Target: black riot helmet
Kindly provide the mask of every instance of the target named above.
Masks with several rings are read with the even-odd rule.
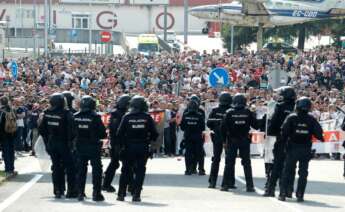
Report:
[[[54,94],[50,95],[49,100],[50,106],[51,104],[51,109],[55,110],[60,109],[64,109],[65,105],[65,103],[64,96],[60,93],[52,93]]]
[[[190,101],[194,101],[198,104],[198,108],[199,106],[200,108],[201,100],[196,94],[194,94],[190,97]]]
[[[283,102],[294,102],[296,100],[297,96],[295,91],[293,87],[289,86],[284,86],[282,87],[281,87],[275,90],[279,93],[279,94],[281,97]]]
[[[82,112],[94,111],[96,108],[96,101],[91,97],[92,96],[86,95],[82,97],[80,104],[80,108]]]
[[[133,112],[147,112],[148,110],[148,106],[146,101],[144,97],[137,95],[131,98],[133,99],[130,100],[130,104],[129,105],[132,113]]]
[[[235,109],[242,109],[246,107],[247,100],[245,96],[242,94],[238,93],[233,97],[232,102],[232,104]]]
[[[66,99],[68,108],[72,108],[72,104],[74,99],[73,93],[69,91],[66,91],[62,92],[63,95]]]
[[[188,112],[197,112],[199,108],[198,102],[196,101],[193,100],[189,101],[189,102],[187,106],[187,108]]]
[[[311,110],[312,104],[311,100],[307,97],[301,97],[297,100],[296,104],[296,108],[297,112],[307,113]]]
[[[222,106],[230,107],[232,102],[232,98],[230,94],[231,93],[226,92],[222,92],[219,97],[219,105]]]
[[[118,100],[117,99],[116,107],[117,109],[121,109],[126,110],[128,109],[131,98],[130,96],[125,94],[125,95],[120,96]]]

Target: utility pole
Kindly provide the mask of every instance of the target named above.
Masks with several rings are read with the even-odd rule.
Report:
[[[17,37],[17,18],[18,14],[17,9],[17,0],[15,0],[15,13],[14,28],[14,37]]]
[[[164,5],[164,40],[166,43],[167,39],[167,5]]]
[[[92,49],[92,13],[91,0],[89,3],[89,12],[90,10],[89,17],[89,55],[91,55]],[[95,50],[96,52],[96,49]]]
[[[184,0],[184,44],[187,44],[188,42],[188,14],[189,0]]]
[[[36,9],[36,0],[33,0],[33,34],[32,32],[33,40],[33,50],[34,56],[35,58],[37,54],[36,49],[36,36],[37,30]]]
[[[48,55],[48,0],[44,0],[44,55],[46,59]]]
[[[231,54],[235,53],[234,52],[234,27],[235,26],[231,25]]]

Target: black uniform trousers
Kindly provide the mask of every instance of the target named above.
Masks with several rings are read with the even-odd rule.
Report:
[[[199,171],[204,171],[204,159],[205,155],[203,147],[203,141],[202,137],[198,136],[194,137],[188,137],[185,137],[186,148],[185,155],[185,159],[186,171],[193,172],[196,168],[197,163]]]
[[[215,135],[216,134],[211,134],[212,141],[213,145],[213,154],[211,168],[209,182],[211,183],[215,183],[217,180],[219,171],[219,167],[221,159],[221,155],[223,151],[223,145],[222,140]]]
[[[77,149],[78,157],[78,188],[79,194],[84,194],[86,182],[88,166],[88,162],[90,161],[92,168],[92,176],[93,192],[98,193],[96,192],[101,192],[102,178],[102,168],[101,153],[101,149],[99,145],[88,145],[84,144],[84,147],[81,149]]]
[[[122,166],[119,187],[118,196],[126,196],[126,189],[130,182],[133,176],[132,183],[133,189],[132,193],[137,196],[140,196],[145,177],[146,171],[146,165],[149,154],[149,148],[148,144],[128,144],[123,151],[122,162]]]
[[[239,151],[239,155],[241,159],[241,163],[244,169],[244,171],[246,183],[247,188],[252,188],[254,187],[252,175],[252,171],[250,155],[250,142],[248,138],[244,138],[242,139],[232,139],[227,146],[226,152],[225,165],[224,173],[223,178],[222,187],[230,187],[235,185],[235,164],[238,151]]]
[[[274,192],[278,179],[280,179],[279,184],[280,182],[280,187],[282,186],[281,182],[282,182],[281,178],[285,164],[286,154],[286,145],[280,141],[280,140],[277,136],[277,141],[274,146],[273,153],[274,157],[273,164],[272,172],[269,180],[268,189]],[[287,192],[292,193],[293,191],[293,185],[294,181],[295,169],[293,169],[293,172],[290,179],[289,180],[289,187]]]
[[[52,179],[54,187],[54,194],[58,193],[63,194],[65,190],[65,171],[67,175],[67,184],[68,191],[75,191],[75,179],[76,181],[75,172],[75,167],[73,162],[73,157],[71,151],[68,149],[70,149],[67,144],[57,144],[53,145],[50,145],[49,152],[52,162]]]
[[[106,187],[110,186],[112,182],[115,175],[117,169],[119,168],[120,164],[119,162],[120,158],[119,154],[120,150],[120,147],[117,145],[112,145],[110,153],[111,159],[111,160],[105,172],[105,178],[104,176],[103,186],[107,186]]]
[[[287,154],[285,165],[282,177],[281,189],[280,190],[281,194],[286,195],[289,190],[294,185],[291,185],[291,179],[295,177],[295,172],[297,161],[299,164],[299,168],[298,172],[299,176],[297,189],[296,192],[296,196],[299,197],[303,197],[307,183],[307,179],[308,173],[309,162],[311,158],[311,149],[307,147],[298,147],[296,148],[292,147],[288,149]]]

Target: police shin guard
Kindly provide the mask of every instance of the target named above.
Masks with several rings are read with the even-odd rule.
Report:
[[[141,188],[140,190],[139,188],[135,190],[133,195],[132,200],[134,202],[141,202],[141,196],[140,198],[141,194]]]
[[[267,189],[271,175],[273,166],[273,164],[269,163],[265,163],[265,172],[266,178],[265,189]]]
[[[252,174],[252,170],[251,165],[245,165],[244,167],[244,171],[246,182],[247,192],[255,192],[253,180]]]

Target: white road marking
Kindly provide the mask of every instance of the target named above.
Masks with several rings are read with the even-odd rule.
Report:
[[[292,211],[297,212],[304,212],[300,209],[292,206],[290,204],[282,201],[280,201],[276,198],[272,197],[269,197],[268,199],[281,205],[284,206]],[[255,190],[257,194],[262,195],[264,194],[264,191],[257,187],[255,187]],[[241,183],[245,185],[246,185],[246,181],[238,177],[235,177],[236,180]],[[268,197],[264,197],[262,198],[266,198]]]
[[[36,174],[33,178],[18,190],[9,197],[2,202],[0,204],[0,212],[4,211],[6,208],[12,204],[17,200],[26,192],[36,183],[38,182],[43,175],[41,174]]]

